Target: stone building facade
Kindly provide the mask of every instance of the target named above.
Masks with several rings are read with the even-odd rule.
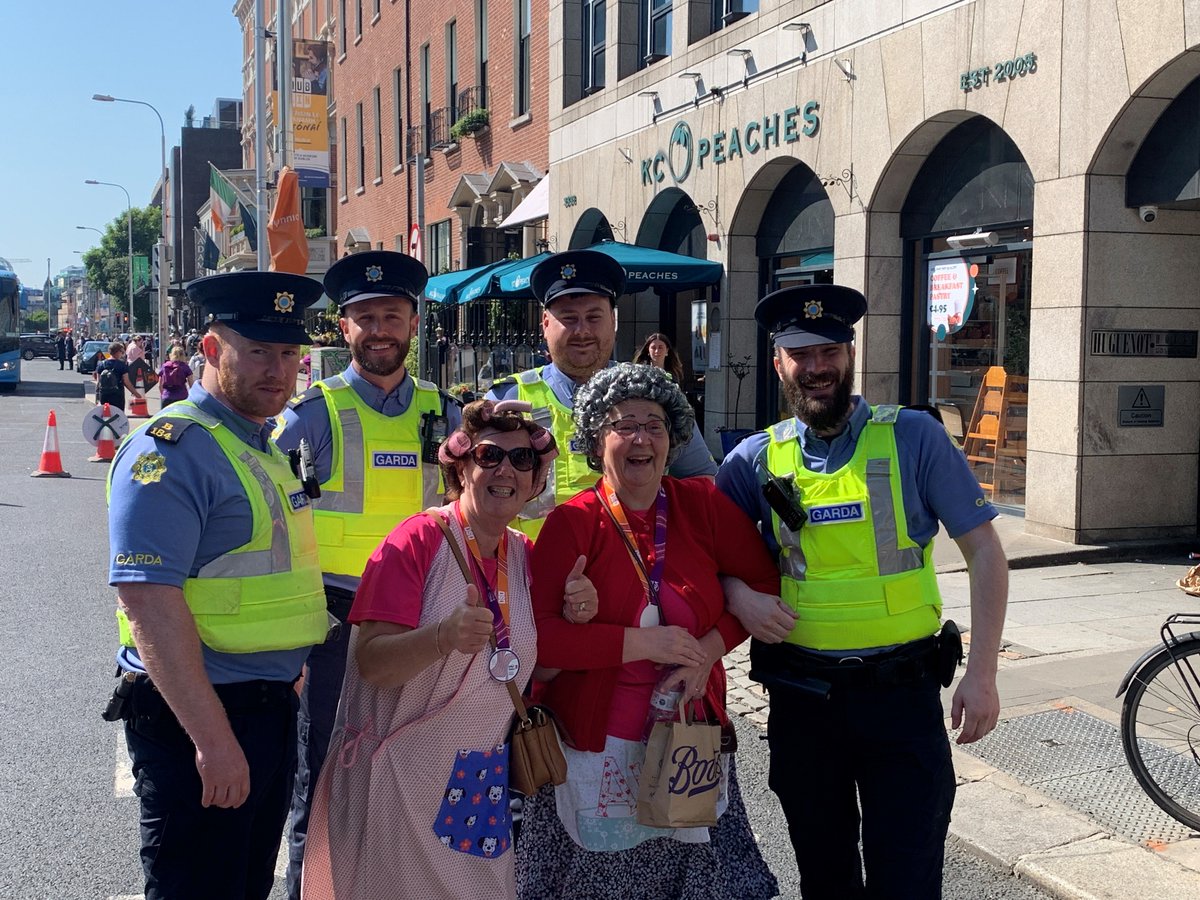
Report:
[[[550,223],[551,245],[581,247],[600,235],[721,261],[726,273],[719,290],[680,298],[638,296],[622,302],[620,353],[631,352],[643,332],[661,327],[693,345],[692,363],[704,376],[707,437],[718,450],[717,427],[758,428],[779,418],[781,406],[766,341],[752,319],[754,303],[766,292],[787,284],[833,281],[863,290],[870,311],[858,330],[858,386],[870,401],[930,404],[940,409],[996,501],[1024,512],[1028,532],[1083,542],[1196,533],[1200,458],[1200,291],[1192,271],[1200,250],[1200,0],[790,0],[689,0],[665,6],[638,0],[550,0]],[[749,358],[745,383],[735,372]]]

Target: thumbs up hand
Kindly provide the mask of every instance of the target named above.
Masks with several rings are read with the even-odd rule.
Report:
[[[569,621],[575,624],[583,624],[591,620],[598,613],[598,597],[593,583],[583,573],[587,563],[587,557],[581,554],[568,574],[565,583],[563,616]]]
[[[442,622],[439,633],[442,646],[469,655],[477,653],[487,645],[493,626],[493,615],[490,609],[483,603],[477,585],[468,584],[465,604],[457,608]]]

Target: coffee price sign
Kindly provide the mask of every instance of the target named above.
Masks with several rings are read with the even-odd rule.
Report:
[[[949,260],[929,260],[927,289],[929,326],[939,340],[944,340],[946,336],[960,330],[970,315],[976,290],[975,278],[980,274],[978,265],[960,258]]]

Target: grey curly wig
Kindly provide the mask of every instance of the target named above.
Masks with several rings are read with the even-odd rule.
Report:
[[[579,389],[574,399],[574,418],[577,440],[581,440],[589,465],[593,470],[600,471],[600,432],[612,407],[627,400],[645,400],[659,404],[665,412],[668,425],[670,449],[667,458],[668,466],[675,460],[692,435],[695,419],[694,412],[679,386],[662,370],[650,365],[623,363],[599,371]]]

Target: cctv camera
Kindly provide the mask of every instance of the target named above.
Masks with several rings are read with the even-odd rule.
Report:
[[[1158,213],[1158,207],[1151,205],[1148,205],[1139,207],[1139,217],[1143,223],[1152,223],[1156,220]]]

